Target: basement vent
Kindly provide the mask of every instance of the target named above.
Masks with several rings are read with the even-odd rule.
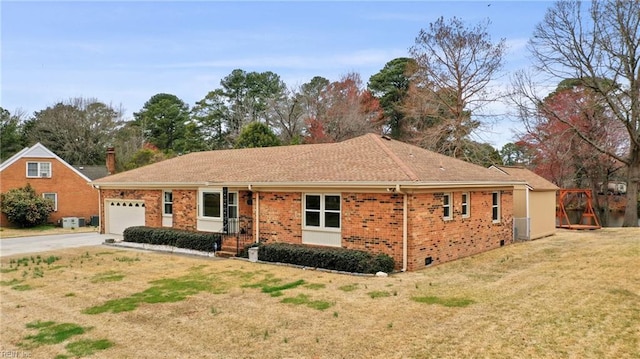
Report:
[[[500,246],[504,246],[505,242],[504,240],[500,240]]]
[[[433,260],[432,261],[432,257],[426,257],[425,260],[425,266],[427,266],[431,264],[432,264]]]

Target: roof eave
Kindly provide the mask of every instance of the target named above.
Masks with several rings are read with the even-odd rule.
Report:
[[[237,187],[258,190],[262,189],[281,188],[296,188],[300,189],[311,188],[357,188],[362,189],[387,188],[399,186],[406,189],[433,189],[456,188],[485,188],[508,187],[519,185],[526,185],[526,182],[520,181],[375,181],[369,182],[335,181],[299,182],[246,182],[241,182],[137,182],[133,183],[127,182],[91,182],[90,184],[97,188],[104,189],[170,189],[209,187]]]

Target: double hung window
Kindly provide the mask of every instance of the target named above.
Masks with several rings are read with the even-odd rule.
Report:
[[[36,177],[45,178],[51,178],[51,162],[27,162],[27,177],[32,178],[38,178]]]
[[[304,197],[304,227],[311,229],[328,229],[335,230],[340,228],[341,224],[341,199],[340,195],[332,194],[306,194]]]

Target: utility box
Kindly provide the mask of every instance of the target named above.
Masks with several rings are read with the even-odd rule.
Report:
[[[78,220],[78,226],[81,227],[85,227],[86,225],[86,219],[84,218],[79,217]]]
[[[62,220],[62,228],[78,228],[79,226],[79,221],[78,217],[63,217]]]
[[[95,215],[90,217],[90,225],[93,227],[98,227],[100,223],[100,219],[98,215]]]
[[[249,261],[252,262],[257,262],[258,260],[258,247],[251,247],[248,249],[248,253]]]

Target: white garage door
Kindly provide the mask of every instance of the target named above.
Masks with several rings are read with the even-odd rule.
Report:
[[[132,226],[145,226],[145,206],[143,201],[119,200],[110,200],[106,201],[107,219],[106,225],[107,227],[107,233],[122,235],[125,229]]]

